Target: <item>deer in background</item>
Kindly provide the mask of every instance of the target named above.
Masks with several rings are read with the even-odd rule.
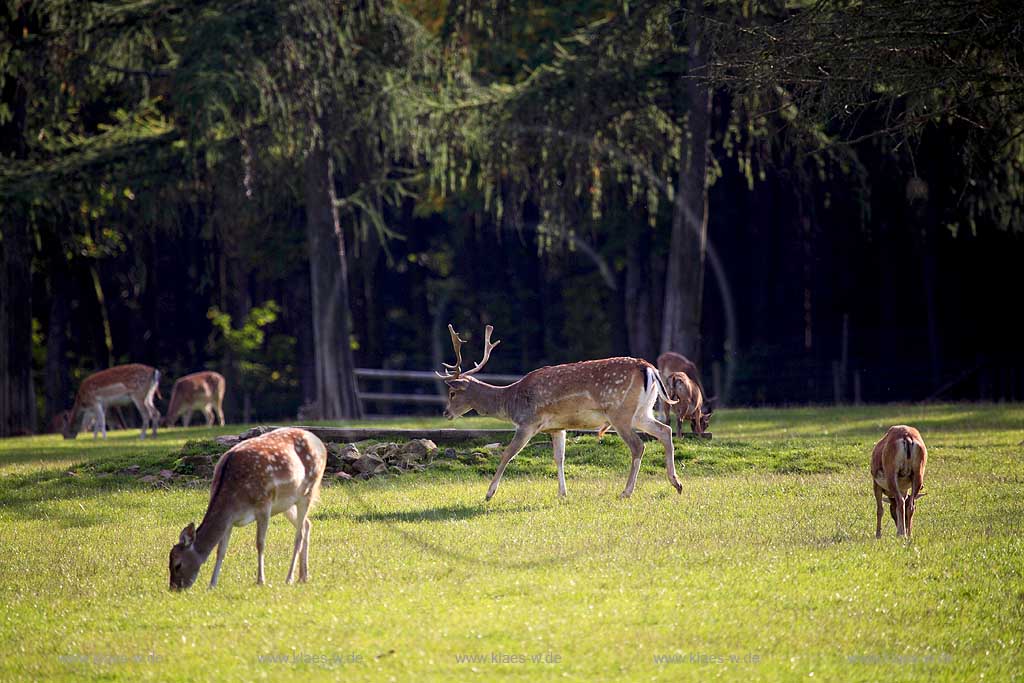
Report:
[[[201,371],[181,377],[175,382],[163,426],[172,426],[181,418],[184,427],[189,427],[193,411],[201,411],[206,419],[207,427],[212,426],[216,418],[222,427],[225,423],[222,405],[226,386],[225,378],[219,373],[212,371]]]
[[[657,367],[664,383],[668,386],[670,375],[679,372],[684,372],[692,379],[703,394],[703,386],[701,382],[699,373],[695,364],[683,355],[672,351],[667,351],[657,356]],[[664,421],[671,424],[671,416],[668,406],[662,402],[661,409]],[[704,398],[703,402],[709,406],[714,402],[714,398]]]
[[[93,418],[93,430],[94,440],[100,431],[105,439],[107,435],[106,406],[133,403],[139,411],[142,421],[140,438],[145,438],[147,428],[152,426],[152,435],[156,436],[160,415],[154,404],[154,397],[158,392],[160,372],[152,367],[140,364],[127,364],[100,371],[86,377],[79,387],[74,404],[63,431],[64,439],[75,439],[88,415]]]
[[[917,500],[927,494],[922,491],[927,457],[927,450],[919,431],[913,427],[898,425],[889,428],[884,437],[874,446],[871,461],[871,474],[876,505],[876,538],[881,538],[881,528],[883,513],[883,500],[889,503],[891,515],[897,527],[897,536],[911,537],[913,518]]]
[[[637,429],[656,437],[664,446],[667,477],[673,487],[681,494],[682,486],[676,474],[671,428],[653,418],[652,408],[657,397],[673,404],[656,368],[644,360],[625,357],[586,361],[542,368],[532,371],[513,384],[503,387],[493,386],[472,377],[486,365],[493,350],[500,342],[491,342],[492,326],[486,326],[483,358],[470,370],[462,371],[461,346],[464,342],[449,323],[449,330],[456,356],[455,365],[444,364],[446,374],[439,373],[449,388],[445,417],[451,420],[473,410],[482,415],[494,416],[512,421],[516,427],[516,433],[504,452],[486,495],[486,501],[494,496],[509,461],[539,432],[551,434],[560,498],[566,495],[564,464],[567,429],[597,428],[609,423],[626,443],[632,455],[632,466],[621,498],[628,498],[634,489],[644,450],[644,443],[633,430]]]
[[[688,373],[680,371],[672,373],[666,378],[666,383],[670,396],[677,402],[667,408],[670,416],[676,416],[677,433],[682,433],[684,419],[690,422],[692,432],[704,435],[709,425],[709,421],[713,413],[704,402],[703,394],[699,385]]]
[[[191,522],[180,534],[179,541],[169,552],[170,590],[183,590],[192,586],[202,565],[217,546],[217,556],[209,587],[216,587],[232,529],[256,522],[257,584],[265,583],[264,560],[265,540],[270,518],[281,512],[296,528],[292,559],[285,583],[292,583],[298,562],[298,581],[308,581],[308,556],[311,528],[309,510],[318,498],[327,456],[323,442],[310,432],[297,428],[280,428],[257,437],[240,442],[222,455],[215,467],[208,506],[200,527]]]
[[[684,372],[699,385],[700,383],[700,378],[695,364],[683,355],[672,351],[668,351],[659,355],[657,359],[657,367],[663,379],[667,384],[670,375],[677,372]]]

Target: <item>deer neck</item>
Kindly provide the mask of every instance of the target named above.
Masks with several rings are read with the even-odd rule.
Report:
[[[204,562],[224,536],[233,523],[232,517],[229,513],[226,505],[215,499],[211,504],[208,510],[196,532],[196,536],[193,547]]]
[[[478,414],[502,418],[509,418],[508,394],[507,387],[499,387],[476,381],[472,385],[474,408]]]

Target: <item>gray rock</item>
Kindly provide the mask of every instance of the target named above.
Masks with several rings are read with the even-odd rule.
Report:
[[[432,441],[428,439],[414,439],[401,446],[399,453],[403,460],[410,461],[416,461],[424,459],[438,449],[437,445]]]
[[[376,471],[378,467],[384,467],[386,470],[386,465],[383,459],[369,452],[363,455],[353,464],[352,468],[354,472],[363,475],[372,474]]]

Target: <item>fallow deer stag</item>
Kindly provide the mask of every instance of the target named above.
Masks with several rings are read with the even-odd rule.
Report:
[[[93,436],[97,437],[98,432],[102,432],[103,438],[107,437],[106,406],[133,403],[139,411],[142,421],[140,437],[145,439],[147,427],[152,427],[152,435],[156,436],[160,415],[153,402],[158,390],[160,372],[152,367],[140,364],[126,364],[97,372],[85,378],[79,387],[73,408],[63,430],[64,439],[75,439],[87,416],[93,417]]]
[[[473,377],[488,361],[493,350],[500,342],[491,342],[492,326],[486,326],[483,358],[470,370],[462,371],[461,346],[464,342],[450,324],[449,329],[456,356],[455,365],[444,364],[447,373],[439,374],[449,387],[448,401],[444,414],[450,420],[472,411],[513,421],[517,431],[504,452],[486,495],[486,501],[494,496],[509,461],[539,432],[551,434],[560,496],[566,496],[564,468],[567,429],[589,429],[610,423],[631,450],[632,464],[625,488],[620,497],[628,498],[634,489],[645,445],[633,430],[637,429],[655,437],[664,445],[667,476],[673,487],[681,494],[682,486],[676,474],[671,429],[654,418],[652,409],[657,396],[673,404],[656,369],[648,362],[635,358],[621,357],[544,367],[533,371],[509,386],[501,387],[490,385]]]
[[[226,382],[222,374],[212,371],[201,371],[181,377],[174,384],[164,423],[164,426],[172,426],[181,418],[184,427],[189,427],[193,411],[200,411],[205,415],[207,427],[212,426],[216,418],[221,426],[225,424],[222,406],[225,392]]]
[[[897,425],[889,428],[886,434],[874,447],[871,460],[871,473],[876,504],[876,538],[881,538],[881,528],[883,513],[883,500],[889,503],[891,515],[897,527],[897,536],[911,537],[913,518],[917,500],[927,494],[922,491],[927,457],[927,450],[919,431],[912,427]]]
[[[265,540],[270,518],[282,512],[296,528],[292,559],[286,581],[291,584],[299,561],[298,581],[308,581],[308,556],[311,528],[308,512],[318,497],[326,462],[326,449],[321,440],[310,432],[297,428],[281,428],[237,444],[221,456],[214,471],[208,508],[198,529],[191,522],[181,533],[178,544],[171,548],[169,560],[171,590],[183,590],[192,586],[202,565],[217,545],[217,556],[210,583],[210,589],[216,586],[232,529],[257,522],[256,541],[258,558],[257,583],[264,584],[264,558]]]

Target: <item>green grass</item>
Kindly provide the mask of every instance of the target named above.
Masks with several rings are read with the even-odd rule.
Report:
[[[467,456],[420,473],[328,486],[315,510],[308,585],[285,586],[293,527],[276,517],[268,534],[267,586],[255,587],[254,527],[235,530],[217,591],[205,590],[211,565],[205,565],[195,588],[182,595],[167,591],[167,554],[184,524],[202,517],[208,492],[201,488],[156,489],[113,472],[135,462],[148,472],[174,462],[186,441],[242,428],[164,430],[156,440],[139,441],[136,432],[115,432],[105,443],[48,436],[0,441],[0,680],[83,679],[354,680],[734,680],[1011,680],[1024,678],[1024,542],[1021,538],[1024,406],[949,405],[834,409],[726,410],[715,416],[713,442],[676,441],[684,492],[677,496],[665,479],[661,447],[651,442],[633,499],[617,500],[629,467],[625,448],[616,437],[570,439],[565,463],[569,498],[560,501],[548,442],[538,438],[510,467],[493,502],[482,503],[498,454],[478,463]],[[888,517],[883,540],[874,540],[874,505],[867,468],[871,445],[891,423],[916,424],[929,445],[928,496],[919,503],[912,543],[900,542]],[[305,662],[261,662],[259,658],[306,655]],[[495,422],[468,418],[453,426],[498,426]],[[405,420],[398,426],[439,426],[439,420]],[[488,661],[459,662],[474,654]]]

